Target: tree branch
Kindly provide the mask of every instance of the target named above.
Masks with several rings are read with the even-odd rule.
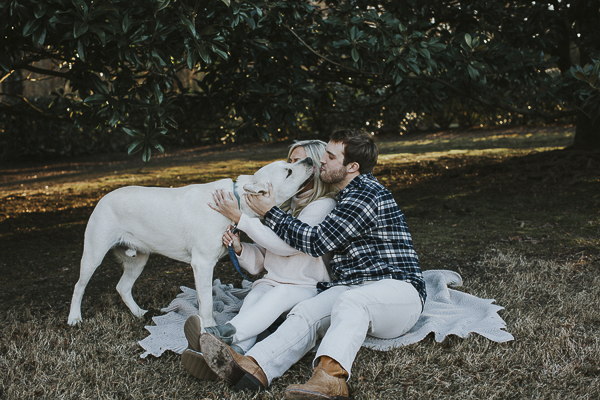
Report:
[[[38,73],[44,75],[48,75],[57,77],[69,80],[75,80],[71,75],[71,74],[60,72],[52,70],[44,69],[32,66],[33,65],[24,65],[19,67],[21,68],[19,69],[29,70],[27,71]]]
[[[27,100],[27,98],[22,95],[17,94],[5,93],[1,93],[0,91],[0,96],[9,96],[16,97],[20,99],[29,106],[41,114],[45,117],[53,119],[58,119],[63,121],[64,117],[53,115],[48,114],[31,103]],[[4,104],[8,106],[7,104],[3,103]]]

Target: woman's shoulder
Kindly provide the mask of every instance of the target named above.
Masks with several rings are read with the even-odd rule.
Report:
[[[322,209],[326,208],[329,210],[333,209],[336,205],[337,203],[335,199],[330,197],[320,197],[320,198],[313,201],[306,205],[306,206],[301,212],[301,213],[307,210],[314,209]]]
[[[336,199],[332,197],[326,196],[322,197],[320,197],[320,198],[310,203],[309,205],[316,204],[324,205],[328,205],[335,206],[337,203]]]

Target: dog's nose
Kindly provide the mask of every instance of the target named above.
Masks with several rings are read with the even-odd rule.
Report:
[[[312,166],[314,165],[314,162],[311,157],[307,157],[303,160],[305,161],[307,165]]]

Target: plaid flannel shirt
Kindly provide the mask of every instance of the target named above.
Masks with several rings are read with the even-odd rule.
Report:
[[[418,258],[403,214],[390,192],[370,173],[358,175],[337,196],[338,204],[319,225],[313,227],[304,223],[275,207],[268,211],[265,216],[265,223],[282,239],[291,246],[316,258],[333,250],[333,255],[330,265],[335,278],[332,282],[319,282],[316,288],[321,291],[335,285],[350,285],[382,279],[395,279],[409,282],[416,288],[424,304],[426,297],[425,283],[418,262]]]

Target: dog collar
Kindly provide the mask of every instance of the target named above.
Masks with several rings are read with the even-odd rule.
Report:
[[[233,193],[238,203],[238,207],[241,207],[241,201],[239,195],[237,193],[236,187],[236,183],[234,180],[233,185]]]

